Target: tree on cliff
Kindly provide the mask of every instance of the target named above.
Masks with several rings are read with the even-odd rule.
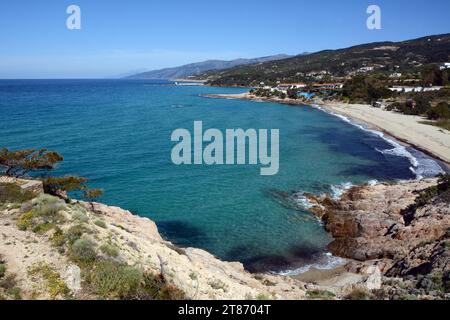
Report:
[[[11,151],[6,148],[0,149],[0,167],[4,167],[4,174],[13,177],[22,177],[27,175],[31,171],[42,171],[54,169],[57,163],[63,161],[63,157],[56,152],[50,151],[43,149],[38,150],[34,149],[28,149],[15,151]]]
[[[84,177],[72,176],[66,176],[64,177],[48,177],[43,180],[44,189],[45,193],[56,195],[61,191],[66,192],[76,191],[83,190],[87,188],[85,184],[88,180]]]
[[[91,189],[87,188],[89,189],[84,190],[84,198],[88,201],[90,202],[91,208],[94,213],[95,211],[95,209],[93,203],[94,200],[102,196],[103,194],[103,190],[99,189]]]
[[[11,177],[25,177],[30,172],[48,171],[54,169],[59,162],[63,161],[63,157],[56,152],[43,149],[38,150],[34,149],[28,149],[13,151],[4,148],[0,150],[0,170],[0,174],[4,174]],[[90,202],[102,195],[103,191],[99,189],[90,189],[86,184],[88,180],[87,178],[72,175],[63,177],[53,177],[46,174],[41,176],[43,182],[44,192],[53,195],[58,196],[63,198],[67,198],[67,192],[73,192],[75,191],[82,192],[84,197]]]
[[[64,198],[67,198],[67,192],[82,192],[82,196],[89,202],[91,203],[92,211],[94,211],[94,208],[92,202],[103,195],[103,190],[90,188],[87,185],[88,179],[83,177],[75,176],[67,176],[63,177],[49,177],[43,180],[44,189],[45,193],[46,193]]]

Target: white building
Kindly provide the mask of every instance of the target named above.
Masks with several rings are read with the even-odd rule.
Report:
[[[423,92],[438,91],[442,89],[443,88],[442,86],[422,87],[402,86],[394,86],[390,88],[388,88],[388,89],[394,92],[403,92],[407,93],[414,92]]]
[[[304,83],[286,83],[284,84],[280,84],[276,87],[280,90],[295,89],[301,89],[306,87],[308,86]]]
[[[394,73],[389,76],[391,78],[401,78],[402,77],[402,73]]]
[[[370,72],[374,70],[374,67],[372,66],[366,66],[364,67],[360,67],[362,68],[358,69],[358,72],[363,73],[365,73]]]
[[[450,69],[450,62],[445,62],[447,63],[443,63],[440,67],[440,70]]]

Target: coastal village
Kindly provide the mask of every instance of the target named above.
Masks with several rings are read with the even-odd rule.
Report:
[[[258,92],[261,94],[270,92],[270,95],[281,97],[288,97],[292,98],[296,95],[300,98],[312,98],[315,96],[332,96],[337,93],[341,92],[345,85],[345,82],[350,80],[354,77],[368,74],[373,72],[378,68],[385,67],[380,64],[375,66],[368,66],[362,67],[353,72],[351,72],[345,77],[337,77],[324,70],[305,74],[299,73],[298,76],[303,77],[309,80],[308,82],[284,83],[278,81],[273,85],[266,84],[265,82],[260,82],[258,86],[252,88],[253,92]],[[417,93],[438,91],[444,88],[444,85],[434,85],[431,83],[424,85],[422,80],[418,75],[414,78],[410,75],[395,72],[390,74],[386,77],[385,85],[388,90],[399,93]],[[445,71],[450,70],[450,61],[436,66],[441,71]],[[323,81],[325,79],[332,81]]]

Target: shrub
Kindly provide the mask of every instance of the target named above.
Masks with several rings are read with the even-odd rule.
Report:
[[[208,283],[211,287],[212,288],[216,290],[223,290],[225,292],[227,291],[227,287],[225,283],[222,281],[218,279],[216,279],[209,282]]]
[[[106,223],[104,221],[100,220],[97,220],[93,223],[96,225],[102,228],[107,228]]]
[[[16,300],[20,300],[22,298],[21,295],[21,290],[17,286],[16,274],[9,274],[7,275],[2,276],[4,277],[0,277],[0,293],[3,291],[7,296],[11,297]]]
[[[22,300],[22,298],[21,289],[17,287],[14,287],[8,290],[7,289],[7,293],[12,296],[14,300]]]
[[[143,276],[143,281],[139,289],[138,295],[137,299],[150,300],[185,300],[186,296],[184,292],[175,286],[168,283],[162,275],[156,275],[149,273],[145,273]]]
[[[261,294],[263,293],[259,294],[256,296],[256,300],[265,301],[271,300],[271,297],[269,295],[265,294]]]
[[[64,216],[59,212],[65,208],[65,202],[59,199],[45,194],[35,199],[31,202],[31,206],[22,206],[30,210],[21,215],[18,220],[18,226],[20,230],[27,230],[32,228],[33,232],[43,234],[54,228],[57,224],[64,221]]]
[[[307,292],[307,296],[309,299],[326,300],[330,300],[334,298],[335,296],[335,294],[331,292],[324,290],[310,290],[308,291]]]
[[[33,223],[32,220],[35,216],[35,214],[33,211],[29,211],[25,213],[24,213],[19,217],[17,225],[18,225],[19,230],[21,230],[23,231],[28,229],[32,224]]]
[[[433,120],[443,120],[450,119],[450,106],[445,102],[441,102],[443,103],[440,103],[436,106],[431,108],[427,111],[427,115],[428,119]]]
[[[84,212],[80,211],[76,211],[72,216],[74,220],[76,220],[82,222],[87,222],[89,221],[89,217]]]
[[[67,206],[64,201],[58,198],[45,194],[40,195],[40,196],[33,200],[34,208],[37,214],[42,217],[53,218],[63,209]]]
[[[58,227],[56,227],[54,232],[50,240],[54,246],[59,247],[63,246],[66,242],[66,238],[64,233],[62,229]]]
[[[82,235],[86,233],[90,233],[90,230],[86,227],[82,225],[78,224],[71,227],[67,230],[65,238],[71,246],[73,244],[82,237]]]
[[[106,255],[114,258],[118,256],[119,254],[119,249],[116,247],[110,244],[103,244],[100,248],[101,251]]]
[[[64,177],[48,177],[43,181],[44,191],[49,194],[56,195],[61,191],[66,192],[77,191],[84,190],[86,187],[85,183],[87,182],[87,179],[83,177],[73,176],[68,176]]]
[[[0,264],[0,278],[3,278],[4,277],[6,272],[6,268],[5,264],[1,263]]]
[[[39,224],[35,226],[32,230],[35,233],[40,234],[44,234],[51,230],[51,229],[55,228],[55,224],[53,223],[48,222],[44,222],[44,223]]]
[[[371,292],[364,288],[354,288],[345,298],[345,299],[350,300],[370,300],[374,298],[374,297]]]
[[[43,263],[38,263],[29,268],[28,273],[31,276],[37,276],[42,277],[46,284],[48,293],[49,293],[51,299],[57,299],[58,297],[65,298],[70,294],[70,290],[62,279],[60,275],[54,268],[47,264]]]
[[[131,299],[136,297],[140,285],[143,278],[143,276],[141,272],[135,268],[120,264],[116,262],[108,261],[101,261],[95,265],[89,274],[88,282],[91,286],[92,290],[102,298],[108,298]]]
[[[17,285],[16,275],[14,274],[9,274],[5,276],[0,280],[0,287],[6,290],[9,290],[13,288]]]
[[[95,248],[95,243],[90,240],[86,239],[78,239],[72,244],[71,249],[70,256],[74,261],[87,264],[91,263],[95,261],[97,256]]]

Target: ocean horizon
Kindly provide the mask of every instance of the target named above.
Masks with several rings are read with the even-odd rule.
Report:
[[[174,86],[170,81],[90,79],[78,80],[0,80],[0,111],[2,118],[0,125],[1,146],[15,150],[27,148],[45,148],[61,153],[66,160],[55,170],[54,175],[74,174],[87,177],[91,186],[104,189],[105,193],[98,201],[123,208],[154,221],[165,238],[180,246],[201,248],[226,261],[240,261],[250,271],[280,272],[301,269],[308,265],[334,263],[327,253],[326,246],[332,240],[318,220],[309,212],[307,203],[300,201],[295,195],[302,192],[339,194],[353,184],[403,180],[434,176],[441,169],[436,161],[412,148],[406,147],[374,130],[352,123],[349,119],[337,117],[312,106],[295,106],[264,102],[206,98],[203,94],[242,93],[247,89],[200,86]],[[259,175],[259,166],[244,165],[234,166],[175,166],[170,159],[173,143],[170,139],[171,132],[178,128],[192,129],[195,120],[202,120],[205,128],[280,129],[280,169],[278,175],[266,177]]]

